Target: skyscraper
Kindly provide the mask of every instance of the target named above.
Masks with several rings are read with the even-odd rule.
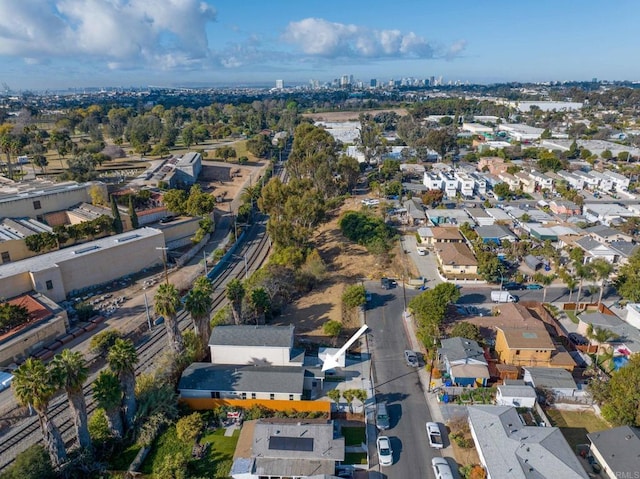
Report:
[[[282,79],[278,79],[277,81],[276,79],[275,85],[276,89],[283,89],[284,87],[284,83]]]

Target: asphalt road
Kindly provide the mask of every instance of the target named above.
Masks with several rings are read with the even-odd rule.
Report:
[[[406,366],[404,358],[404,350],[410,349],[401,317],[403,310],[403,298],[401,286],[388,290],[381,290],[379,282],[366,282],[367,290],[372,292],[372,300],[366,311],[366,323],[370,329],[368,337],[371,352],[377,402],[386,401],[390,418],[390,429],[382,433],[390,437],[394,460],[393,465],[386,467],[378,466],[381,473],[392,479],[418,478],[433,477],[431,460],[437,453],[428,446],[425,423],[431,419],[416,369]],[[407,290],[407,301],[420,292]],[[377,464],[377,456],[372,459],[372,464]]]
[[[461,296],[457,303],[460,304],[473,304],[492,303],[491,298],[491,291],[495,291],[500,289],[498,285],[487,285],[469,286],[463,285],[461,288]],[[548,286],[546,296],[546,302],[550,303],[557,302],[570,302],[569,290],[564,286]],[[544,290],[520,290],[516,291],[510,291],[511,294],[518,297],[520,301],[543,301],[544,294]],[[581,294],[581,302],[597,302],[599,292],[599,288],[592,296],[587,286],[583,286]],[[603,296],[603,300],[610,301],[616,301],[620,299],[613,287],[605,286],[605,291]],[[572,301],[577,301],[577,288],[570,297]]]

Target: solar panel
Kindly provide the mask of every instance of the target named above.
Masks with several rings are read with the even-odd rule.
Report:
[[[531,339],[535,339],[539,336],[534,332],[523,332],[522,335],[524,338]]]
[[[294,451],[313,452],[314,439],[312,438],[277,436],[270,436],[269,441],[269,450],[275,450]]]

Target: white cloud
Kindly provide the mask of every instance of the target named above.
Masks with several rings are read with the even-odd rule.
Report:
[[[413,32],[403,33],[398,30],[377,30],[355,25],[332,22],[319,18],[307,18],[302,20],[289,23],[283,35],[285,41],[298,47],[305,54],[318,57],[335,58],[339,57],[372,59],[381,58],[417,58],[452,57],[462,52],[466,44],[462,41],[444,49],[430,42]]]
[[[22,57],[34,59],[87,57],[100,59],[110,67],[125,64],[156,64],[161,67],[170,68],[209,56],[209,52],[205,26],[216,19],[216,11],[210,6],[199,0],[0,0],[0,55]]]

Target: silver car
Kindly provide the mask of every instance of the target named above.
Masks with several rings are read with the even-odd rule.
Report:
[[[413,351],[409,350],[405,350],[404,353],[405,359],[407,366],[412,367],[419,367],[419,364],[417,354]]]

